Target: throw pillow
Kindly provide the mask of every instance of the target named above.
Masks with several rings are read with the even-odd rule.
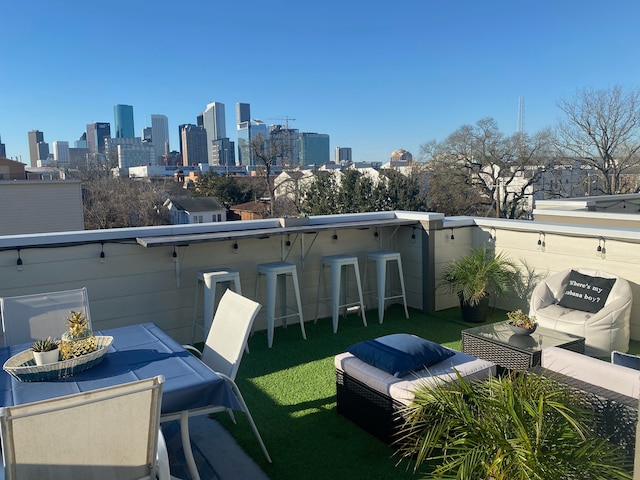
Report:
[[[616,351],[613,351],[611,355],[611,363],[638,370],[640,370],[640,357],[635,355],[630,354]]]
[[[605,304],[609,294],[616,280],[615,278],[607,278],[590,276],[571,270],[569,275],[568,282],[562,297],[558,303],[561,306],[570,309],[583,311],[593,313],[598,312]]]
[[[438,344],[410,334],[393,334],[370,340],[363,341],[347,347],[347,351],[361,360],[397,377],[403,377],[412,371],[416,371],[426,368],[454,355],[455,352]]]

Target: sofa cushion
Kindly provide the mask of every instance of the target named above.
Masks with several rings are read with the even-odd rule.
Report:
[[[640,371],[618,365],[582,354],[557,347],[550,347],[542,350],[541,361],[541,366],[559,373],[626,396],[640,399]]]
[[[617,351],[613,351],[611,355],[611,363],[622,366],[630,368],[637,370],[640,370],[640,357],[636,355],[631,354]]]
[[[420,385],[433,385],[456,380],[458,374],[470,380],[483,379],[496,374],[496,364],[452,349],[453,355],[440,362],[422,370],[409,372],[405,377],[396,377],[361,360],[346,351],[335,356],[334,361],[335,367],[372,389],[401,403],[407,405],[411,403],[414,397],[416,388]]]
[[[594,313],[599,311],[605,304],[611,290],[616,280],[615,278],[609,278],[590,276],[571,270],[568,279],[568,283],[558,304],[563,307],[571,309]]]
[[[347,351],[363,361],[397,377],[402,377],[413,371],[417,371],[430,366],[454,355],[453,351],[435,343],[410,334],[392,334],[372,340],[362,341],[348,347]]]

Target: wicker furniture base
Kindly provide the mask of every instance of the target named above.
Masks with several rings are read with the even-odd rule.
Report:
[[[337,412],[364,430],[388,444],[392,444],[396,434],[402,424],[402,419],[399,413],[400,403],[353,378],[341,370],[336,369]]]
[[[461,331],[462,341],[462,352],[493,362],[502,367],[511,370],[525,370],[540,364],[541,353],[543,348],[554,346],[584,354],[585,344],[585,338],[540,327],[531,335],[514,335],[506,321],[465,330]]]
[[[555,371],[537,366],[529,372],[552,378],[558,382],[568,386],[579,394],[583,406],[593,411],[596,415],[596,432],[600,437],[608,438],[614,443],[622,447],[626,453],[633,457],[635,449],[636,427],[638,420],[638,409],[639,403],[638,399],[621,394],[559,373]]]

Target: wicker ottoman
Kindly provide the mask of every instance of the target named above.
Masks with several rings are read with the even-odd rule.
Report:
[[[337,412],[371,434],[389,444],[393,443],[395,435],[403,422],[398,410],[403,406],[410,404],[414,397],[413,392],[416,386],[424,382],[443,382],[455,379],[454,367],[464,377],[470,379],[483,379],[496,374],[496,364],[456,351],[454,355],[439,363],[432,366],[427,370],[411,373],[407,376],[398,378],[360,360],[347,352],[336,355],[334,359],[336,374]]]

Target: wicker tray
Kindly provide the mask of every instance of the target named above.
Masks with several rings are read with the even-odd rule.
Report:
[[[92,367],[96,365],[102,361],[110,346],[113,340],[113,336],[96,336],[97,348],[94,352],[74,358],[44,365],[37,366],[33,357],[33,353],[30,349],[21,352],[8,359],[3,365],[3,369],[18,380],[24,382],[31,382],[52,380],[67,377]]]

